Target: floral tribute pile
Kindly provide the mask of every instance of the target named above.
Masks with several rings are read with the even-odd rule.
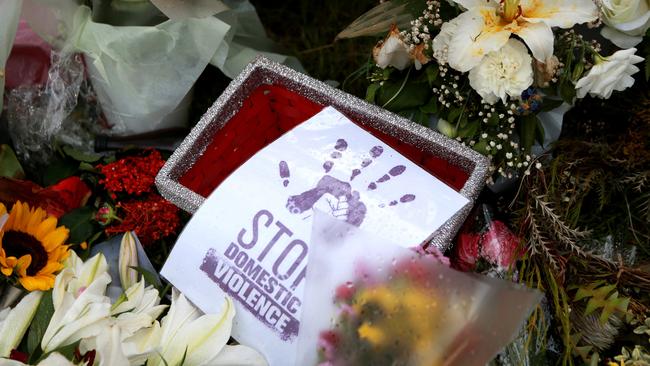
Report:
[[[650,40],[650,2],[642,0],[385,0],[342,32],[338,38],[371,35],[383,38],[368,53],[370,61],[350,76],[368,78],[365,99],[451,137],[491,159],[491,175],[472,212],[445,255],[434,255],[456,270],[509,280],[543,292],[544,298],[511,342],[489,365],[650,365]],[[267,362],[254,350],[229,339],[235,309],[227,297],[220,314],[204,315],[183,296],[164,284],[157,274],[188,217],[159,194],[153,182],[168,153],[144,147],[97,153],[53,139],[50,146],[36,145],[44,157],[20,153],[19,135],[1,129],[0,162],[0,365],[263,365]],[[334,365],[351,350],[357,363],[382,364],[388,351],[414,349],[442,332],[423,328],[428,337],[415,337],[408,331],[426,323],[418,323],[435,296],[427,293],[408,299],[394,296],[417,282],[406,270],[395,274],[395,281],[380,284],[357,281],[341,287],[336,295],[341,311],[338,328],[321,334],[321,365]],[[186,183],[207,196],[220,177],[207,177],[201,174],[221,157],[214,153],[195,166],[196,172]],[[413,310],[378,323],[365,310],[376,305],[399,304],[404,299]],[[95,103],[91,88],[84,84],[74,116]],[[116,243],[118,259],[102,252]],[[91,124],[101,124],[100,117],[87,112]],[[441,355],[442,365],[454,359],[454,353]],[[260,117],[249,110],[241,109],[251,121]],[[3,109],[0,130],[9,114]]]
[[[633,46],[640,42],[648,27],[648,6],[645,0],[624,2],[581,0],[456,0],[452,1],[430,0],[405,2],[395,1],[380,5],[384,15],[370,19],[384,21],[395,17],[406,8],[413,8],[414,18],[407,29],[400,30],[394,24],[385,39],[379,42],[373,51],[374,63],[367,72],[371,83],[367,90],[366,99],[423,124],[428,125],[491,158],[493,177],[513,178],[540,168],[534,144],[548,145],[543,113],[552,111],[566,103],[570,105],[587,95],[607,99],[616,91],[625,90],[634,84],[633,75],[641,70],[636,65],[643,61]],[[341,34],[365,34],[363,27],[374,30],[366,20],[354,23]],[[582,35],[595,33],[598,29],[615,44],[603,43]]]
[[[167,255],[166,240],[173,240],[183,224],[179,209],[158,194],[153,180],[165,161],[158,150],[127,150],[105,155],[88,155],[69,149],[62,150],[56,161],[36,179],[59,182],[44,188],[25,178],[26,174],[7,145],[3,145],[2,163],[4,176],[0,178],[4,190],[0,207],[0,359],[0,365],[230,365],[233,358],[247,365],[267,365],[264,357],[251,348],[241,345],[227,345],[235,312],[231,299],[225,298],[221,313],[205,315],[174,289],[169,297],[170,286],[163,286],[156,272],[144,266],[141,256],[150,257],[159,269]],[[118,238],[117,260],[106,258],[96,246],[106,247],[112,237]],[[108,263],[117,263],[117,268],[111,268]]]

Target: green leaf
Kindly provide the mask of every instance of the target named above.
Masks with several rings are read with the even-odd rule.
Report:
[[[74,244],[80,244],[84,241],[87,241],[96,231],[96,227],[93,221],[95,212],[93,208],[88,206],[84,206],[74,210],[65,215],[59,220],[59,224],[67,227],[70,231],[68,242]]]
[[[458,136],[469,139],[470,138],[476,135],[480,126],[480,121],[476,120],[475,121],[471,121],[468,123],[463,127],[458,130]]]
[[[450,123],[455,124],[458,122],[458,119],[461,114],[463,110],[462,108],[458,107],[459,108],[455,108],[450,111],[447,117],[447,121]]]
[[[419,108],[421,112],[429,114],[436,114],[438,111],[438,107],[436,99],[434,95],[429,101],[429,102]]]
[[[5,177],[17,179],[24,179],[25,175],[24,171],[21,165],[17,159],[15,154],[11,147],[3,143],[0,147],[0,177]]]
[[[420,109],[416,109],[412,111],[410,118],[413,121],[421,125],[428,126],[429,116],[425,113],[420,110]]]
[[[85,162],[80,162],[79,166],[79,170],[81,171],[85,171],[95,173],[99,172],[98,171],[92,164]]]
[[[432,63],[430,63],[425,69],[425,73],[430,87],[432,87],[434,82],[436,81],[439,71],[439,69],[436,64]]]
[[[144,279],[146,283],[155,287],[161,294],[163,290],[162,285],[162,284],[157,275],[139,266],[133,266],[129,267],[137,271]]]
[[[52,351],[45,354],[42,354],[38,360],[34,362],[34,363],[42,361],[46,358],[53,353],[59,353],[64,357],[69,360],[73,360],[74,356],[75,356],[75,352],[78,348],[82,340],[77,341],[77,342],[67,345],[58,348]]]
[[[407,81],[404,85],[404,79],[397,81],[385,81],[383,87],[377,91],[376,103],[381,106],[385,106],[386,109],[396,112],[417,108],[427,103],[431,97],[432,93],[431,89],[427,83],[416,83]]]
[[[376,93],[382,85],[379,82],[377,82],[370,84],[367,89],[365,100],[371,103],[375,103]]]
[[[522,146],[525,152],[529,153],[534,143],[535,139],[536,130],[537,130],[538,119],[536,115],[529,115],[523,117],[520,123],[520,137]]]
[[[44,173],[43,178],[43,186],[47,186],[52,185],[58,182],[63,179],[71,176],[75,174],[77,170],[78,166],[78,162],[72,160],[66,159],[57,159],[47,167]]]
[[[473,149],[483,155],[487,155],[488,151],[487,150],[487,144],[486,140],[481,140],[472,147]]]
[[[70,146],[66,145],[63,148],[63,152],[67,155],[76,160],[80,162],[93,163],[98,161],[102,158],[102,154],[89,153],[85,153],[81,151],[77,150]]]
[[[34,317],[29,328],[27,336],[27,352],[30,356],[30,363],[35,363],[35,361],[39,359],[42,354],[40,346],[43,336],[54,312],[52,297],[52,290],[44,292]]]
[[[541,110],[544,111],[550,111],[561,106],[564,102],[564,100],[559,99],[544,98]]]
[[[560,95],[564,102],[568,103],[568,104],[572,105],[574,100],[576,96],[576,90],[573,84],[569,81],[566,81],[560,85]]]

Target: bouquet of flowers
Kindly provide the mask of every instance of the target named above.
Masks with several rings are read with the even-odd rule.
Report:
[[[541,294],[516,285],[510,282],[486,277],[471,276],[449,268],[449,260],[433,248],[412,250],[406,249],[322,214],[317,214],[313,226],[310,259],[304,298],[305,307],[310,309],[309,314],[322,314],[317,317],[303,314],[298,343],[301,354],[296,364],[330,366],[361,365],[485,365],[512,338],[522,321],[539,301]],[[372,250],[368,251],[366,243],[372,243]]]
[[[0,305],[0,365],[165,365],[230,365],[234,359],[241,365],[266,365],[264,358],[253,349],[241,345],[227,346],[235,310],[231,300],[224,297],[221,313],[204,315],[181,294],[173,290],[170,306],[161,304],[161,299],[169,288],[156,287],[136,272],[133,265],[138,263],[135,249],[137,238],[131,233],[124,234],[121,243],[118,268],[111,268],[104,255],[100,253],[85,261],[61,242],[67,241],[68,229],[60,227],[55,229],[56,221],[51,218],[38,222],[44,215],[40,209],[34,211],[20,203],[15,205],[5,226],[0,229],[2,274],[8,280],[15,271],[21,284],[28,292],[14,306]],[[115,285],[121,287],[119,296],[111,298],[108,290]],[[21,249],[28,252],[16,259]],[[166,310],[167,314],[158,320]],[[116,271],[120,274],[111,276]]]
[[[393,25],[385,39],[379,42],[373,51],[374,63],[366,72],[371,82],[367,90],[366,99],[424,124],[430,124],[444,134],[491,158],[493,175],[490,181],[500,176],[509,178],[530,174],[531,169],[541,168],[541,163],[535,156],[542,150],[533,148],[536,142],[543,146],[559,136],[560,127],[547,124],[548,114],[565,103],[569,105],[588,95],[606,99],[616,92],[634,85],[633,75],[640,70],[635,65],[643,60],[633,46],[639,42],[650,25],[647,1],[626,1],[621,3],[609,1],[575,0],[536,1],[530,0],[430,0],[425,2],[409,1],[386,2],[381,4],[382,12],[363,16],[339,36],[346,37],[371,34],[376,31],[377,25],[392,19],[405,23],[403,17],[409,10],[416,15],[406,30]],[[582,34],[593,34],[597,27],[621,49],[612,53],[610,44],[603,45],[596,39]]]

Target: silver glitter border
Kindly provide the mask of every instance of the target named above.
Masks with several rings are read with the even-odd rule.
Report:
[[[250,64],[234,79],[201,119],[167,161],[156,177],[156,185],[161,194],[168,200],[187,212],[194,213],[206,199],[179,183],[179,179],[197,160],[209,145],[215,133],[219,130],[235,115],[251,92],[260,85],[267,84],[281,85],[322,105],[334,107],[356,122],[380,130],[401,140],[444,159],[459,167],[470,175],[460,193],[472,203],[476,199],[485,183],[488,173],[489,159],[471,149],[434,131],[303,74],[260,56]],[[472,204],[468,204],[431,235],[430,243],[443,251],[447,249],[455,234],[471,211]]]

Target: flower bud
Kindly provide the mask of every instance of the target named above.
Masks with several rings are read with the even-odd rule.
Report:
[[[438,121],[437,126],[437,130],[446,136],[450,138],[455,138],[457,135],[457,130],[456,126],[441,118]]]
[[[109,225],[114,219],[117,219],[117,216],[115,214],[115,210],[109,203],[104,203],[98,210],[95,215],[95,219],[100,225],[105,226]]]
[[[119,275],[122,288],[126,290],[136,283],[138,280],[138,272],[132,268],[138,266],[138,258],[135,233],[133,232],[126,232],[123,236],[120,247],[119,260]]]

